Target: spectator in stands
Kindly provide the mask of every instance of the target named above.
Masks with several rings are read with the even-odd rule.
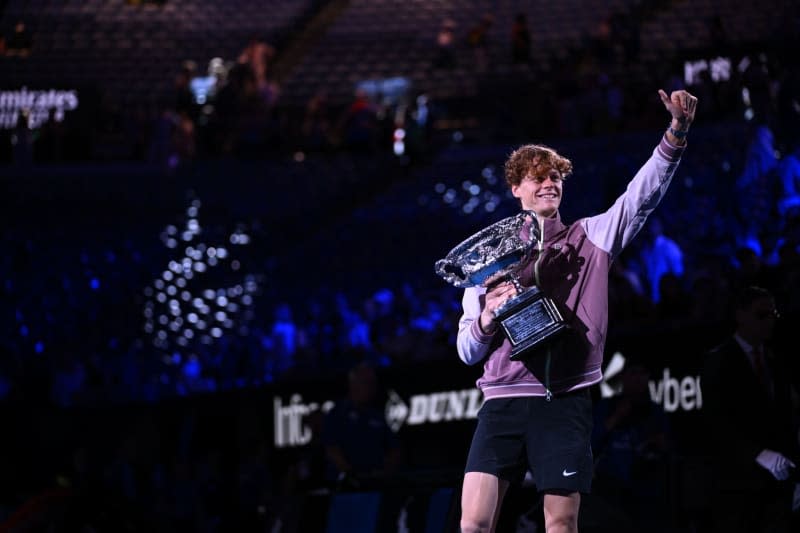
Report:
[[[27,167],[33,162],[33,133],[29,126],[29,110],[23,109],[18,112],[16,126],[13,131],[12,136],[12,143],[13,147],[12,160],[15,165],[21,167]]]
[[[562,224],[559,214],[564,179],[572,170],[572,162],[546,146],[528,145],[514,151],[506,163],[506,182],[524,210],[532,212],[545,240],[543,248],[523,270],[520,281],[523,285],[536,285],[558,305],[572,328],[557,340],[516,360],[510,360],[511,343],[502,333],[493,313],[518,291],[513,283],[503,280],[490,288],[470,287],[465,292],[457,342],[458,355],[467,365],[485,362],[483,376],[477,381],[485,396],[467,461],[462,493],[461,529],[465,532],[493,532],[504,496],[511,483],[520,481],[526,470],[531,468],[537,488],[544,494],[544,517],[548,533],[576,532],[581,493],[589,492],[593,471],[591,445],[591,399],[588,388],[602,379],[601,365],[607,328],[608,280],[610,264],[640,229],[645,220],[661,199],[682,155],[687,131],[693,120],[697,99],[685,91],[675,91],[669,96],[661,89],[658,94],[673,121],[649,160],[638,171],[624,193],[606,213],[583,219],[571,226]]]
[[[445,19],[442,23],[436,37],[436,52],[433,61],[433,67],[443,69],[451,69],[456,66],[455,41],[454,30],[455,32],[455,22],[451,19]]]
[[[718,13],[706,19],[706,26],[708,34],[708,41],[710,46],[708,52],[711,58],[711,54],[720,55],[725,55],[730,53],[729,44],[729,38],[721,17]]]
[[[598,21],[592,31],[589,49],[592,53],[594,58],[599,65],[606,67],[610,65],[613,59],[614,47],[612,31],[612,20],[609,18],[605,18]]]
[[[760,54],[752,58],[741,75],[741,82],[742,88],[747,90],[746,102],[747,110],[751,117],[757,124],[775,124],[775,106],[773,80],[772,68],[766,55]]]
[[[78,397],[85,385],[86,374],[83,361],[79,358],[70,353],[60,354],[60,356],[53,373],[52,380],[52,386],[53,404],[66,408],[74,406]]]
[[[641,46],[640,33],[641,24],[633,13],[617,13],[611,18],[612,31],[612,35],[615,41],[621,43],[625,56],[625,63],[629,65],[638,61]]]
[[[387,425],[383,409],[376,405],[378,381],[374,368],[367,363],[359,363],[350,370],[347,375],[348,393],[346,398],[338,402],[332,410],[327,413],[324,420],[322,440],[327,461],[327,477],[329,481],[336,482],[344,487],[354,487],[365,480],[392,474],[400,464],[401,452],[399,442]]]
[[[781,181],[782,191],[778,200],[778,210],[781,217],[785,217],[790,211],[800,212],[800,142],[796,142],[793,150],[782,159],[778,165],[778,171]]]
[[[800,145],[800,108],[797,104],[797,96],[800,92],[800,65],[791,60],[786,60],[780,71],[780,75],[777,81],[776,110],[776,132],[789,148]],[[776,42],[782,42],[780,48],[789,51],[793,45],[784,43],[797,42],[797,21],[792,22],[789,17],[784,17],[784,22],[783,32],[776,33]]]
[[[245,440],[240,434],[237,455],[239,459],[238,471],[235,476],[236,480],[235,508],[239,519],[238,526],[243,530],[256,530],[267,509],[277,515],[280,509],[270,508],[276,490],[273,485],[276,473],[272,471],[278,465],[269,454],[270,443],[263,436],[255,430],[259,424],[260,413],[248,413],[245,420],[242,410],[238,412],[240,426],[248,428],[250,433]],[[215,489],[218,493],[209,495],[203,503],[205,507],[211,506],[222,507],[224,499],[222,480],[216,483],[201,484],[209,488],[205,490]],[[226,469],[219,467],[217,472],[208,472],[222,478]]]
[[[196,154],[195,125],[191,118],[184,113],[177,113],[169,108],[164,108],[156,120],[148,157],[153,162],[163,166],[167,170],[173,170],[182,164],[192,161]]]
[[[800,315],[800,214],[792,216],[788,221],[777,246],[778,263],[772,271],[770,278],[779,304],[786,312],[787,317]]]
[[[270,68],[275,56],[275,50],[273,46],[260,39],[253,36],[238,58],[238,63],[247,66],[252,73],[254,78],[257,92],[265,106],[269,109],[275,105],[279,95],[279,85],[270,79]]]
[[[649,285],[649,295],[654,303],[658,303],[660,299],[659,286],[663,275],[670,273],[679,278],[684,274],[683,252],[677,242],[665,235],[662,220],[657,216],[653,216],[646,227],[644,244],[641,249],[641,259]]]
[[[274,57],[275,51],[273,47],[257,37],[253,35],[237,57],[237,62],[241,64],[248,65],[256,76],[260,76],[264,77],[269,64]]]
[[[737,249],[734,256],[736,269],[731,280],[735,293],[749,286],[753,286],[770,287],[769,275],[766,266],[759,255],[752,248],[744,246]]]
[[[531,56],[531,36],[528,28],[527,19],[525,13],[520,12],[516,16],[511,28],[511,50],[512,62],[516,64],[529,64]]]
[[[352,309],[345,294],[340,292],[336,297],[336,320],[339,330],[338,349],[336,367],[340,369],[350,367],[360,362],[376,362],[377,353],[372,341],[371,329],[372,325],[369,319],[371,300],[367,299],[364,304],[363,310]]]
[[[33,39],[24,22],[20,20],[15,24],[14,31],[6,43],[6,55],[13,56],[27,57],[30,53],[33,45]]]
[[[66,131],[63,120],[58,120],[56,111],[52,108],[49,112],[49,119],[40,127],[40,135],[36,140],[34,146],[34,153],[36,161],[45,162],[60,162],[63,157],[63,148],[65,143]]]
[[[184,164],[193,160],[196,155],[196,131],[195,124],[191,116],[185,113],[180,113],[175,118],[175,126],[173,138],[174,156],[174,165]]]
[[[740,244],[752,247],[762,257],[764,252],[763,247],[759,234],[760,229],[766,226],[770,220],[770,216],[773,211],[772,192],[777,184],[771,183],[771,179],[775,178],[774,173],[778,166],[778,160],[776,156],[775,141],[773,133],[767,125],[758,125],[755,130],[747,150],[745,166],[736,183],[738,198],[738,218],[744,226],[740,236]]]
[[[621,325],[635,323],[651,316],[653,307],[646,291],[646,287],[641,278],[634,270],[627,267],[624,255],[617,258],[612,264],[609,276],[609,321]]]
[[[604,105],[605,115],[608,121],[608,128],[606,131],[614,132],[618,130],[622,122],[625,103],[623,89],[608,75],[604,73],[600,73],[598,80],[601,99]]]
[[[273,374],[277,376],[281,375],[293,366],[295,354],[298,348],[298,342],[299,330],[292,317],[292,312],[290,306],[286,303],[280,303],[275,310],[275,319],[271,331],[271,342],[273,350],[273,355],[274,365]]]
[[[304,148],[309,151],[325,151],[330,148],[331,142],[330,138],[332,131],[330,112],[328,105],[327,95],[325,91],[317,91],[309,100],[306,105],[302,128],[302,132]]]
[[[666,496],[665,489],[668,485],[667,454],[670,448],[668,420],[661,406],[651,400],[648,387],[649,373],[645,366],[629,359],[621,375],[622,386],[621,395],[599,401],[595,408],[595,419],[592,441],[593,451],[596,455],[594,487],[598,495],[624,512],[637,525],[631,531],[661,532],[666,525]]]
[[[797,377],[788,372],[786,354],[776,353],[769,343],[779,316],[772,293],[758,287],[747,287],[738,293],[735,309],[736,332],[708,356],[702,375],[704,410],[708,418],[710,437],[714,443],[712,462],[715,491],[712,502],[712,516],[715,532],[724,533],[788,532],[793,486],[789,479],[797,476],[798,446],[796,429],[793,425],[791,386],[797,386]]]
[[[174,99],[173,108],[175,112],[191,117],[192,119],[196,118],[197,107],[195,104],[194,97],[190,88],[190,82],[192,75],[192,70],[186,65],[176,74],[173,85],[174,89]]]
[[[339,128],[343,133],[345,147],[350,150],[358,152],[372,152],[375,148],[377,143],[378,121],[376,108],[366,91],[360,88],[356,90],[354,101],[346,110],[339,123]]]
[[[658,286],[659,296],[659,302],[655,304],[655,315],[658,320],[664,322],[664,327],[679,326],[688,315],[691,304],[690,299],[690,295],[684,290],[682,278],[672,273],[665,273],[660,278]]]
[[[688,320],[691,325],[695,325],[712,334],[717,338],[716,333],[725,324],[727,308],[730,301],[730,283],[721,270],[714,270],[710,269],[704,270],[698,269],[691,284],[688,295],[689,301]]]
[[[480,72],[486,71],[489,61],[489,57],[488,34],[493,24],[494,18],[490,13],[486,13],[481,18],[477,25],[470,29],[467,35],[467,42],[469,46],[473,51],[475,64]]]

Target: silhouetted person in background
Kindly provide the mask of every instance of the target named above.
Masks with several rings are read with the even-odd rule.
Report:
[[[646,239],[641,250],[641,258],[649,284],[649,295],[654,303],[658,303],[661,298],[660,288],[661,278],[666,274],[672,274],[678,278],[682,276],[684,271],[683,260],[683,253],[679,245],[673,240],[665,235],[662,221],[654,215],[645,228]]]
[[[443,69],[451,69],[456,66],[455,45],[455,38],[454,34],[455,26],[455,22],[450,19],[445,19],[442,23],[436,38],[436,54],[433,61],[433,67]]]
[[[341,118],[338,129],[342,130],[344,145],[350,150],[357,152],[371,152],[375,149],[378,126],[376,109],[367,92],[360,88],[356,91],[354,100]]]
[[[706,22],[706,26],[708,33],[708,38],[710,46],[709,54],[723,55],[729,53],[729,39],[721,18],[719,14],[707,18]]]
[[[322,440],[327,464],[327,478],[343,487],[355,488],[366,478],[371,480],[394,472],[400,461],[400,449],[399,442],[386,423],[384,412],[376,402],[377,386],[377,377],[373,367],[365,363],[359,363],[348,372],[348,395],[326,414],[323,424]]]
[[[302,127],[303,144],[305,149],[309,151],[324,151],[330,148],[331,144],[332,124],[328,102],[327,94],[323,91],[318,91],[307,101]]]
[[[795,477],[798,458],[797,433],[793,427],[790,374],[786,361],[769,344],[778,315],[772,294],[760,287],[746,287],[738,295],[735,308],[736,331],[728,340],[713,350],[707,359],[702,377],[704,411],[708,418],[710,434],[715,443],[712,448],[712,480],[715,489],[712,500],[712,517],[715,533],[789,532],[793,484],[789,479]]]
[[[29,126],[29,112],[24,109],[18,112],[17,122],[11,136],[12,150],[12,160],[14,164],[19,167],[27,167],[32,163],[33,157],[33,134]]]
[[[489,59],[488,46],[488,33],[493,24],[493,16],[488,13],[483,15],[477,25],[470,29],[467,35],[467,43],[473,51],[475,63],[479,71],[483,72],[487,68]]]
[[[635,524],[630,531],[661,531],[660,527],[667,522],[667,513],[665,488],[667,484],[666,454],[670,450],[668,421],[662,407],[651,399],[648,386],[649,376],[648,370],[640,363],[630,361],[621,373],[622,387],[621,395],[599,401],[595,409],[595,421],[593,433],[593,450],[596,455],[595,466],[595,486],[597,494],[624,513]]]
[[[31,35],[23,21],[18,21],[14,27],[14,31],[6,42],[6,55],[13,56],[27,57],[30,53],[33,45],[33,40]]]
[[[522,63],[526,64],[530,62],[531,35],[528,28],[526,15],[523,13],[517,13],[511,29],[511,41],[512,59],[513,63]]]
[[[190,82],[192,75],[192,71],[184,66],[176,75],[173,83],[174,95],[173,108],[175,112],[191,117],[192,119],[196,118],[197,108],[195,104],[194,97],[190,88]]]

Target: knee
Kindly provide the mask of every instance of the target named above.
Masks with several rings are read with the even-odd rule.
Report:
[[[460,533],[490,533],[491,529],[491,521],[478,520],[462,517],[460,524]]]
[[[578,533],[577,520],[577,513],[568,512],[557,514],[546,517],[546,531],[549,533]]]

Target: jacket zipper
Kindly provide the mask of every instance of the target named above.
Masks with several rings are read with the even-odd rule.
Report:
[[[539,241],[537,244],[539,254],[534,264],[534,274],[535,280],[537,287],[540,287],[539,270],[539,265],[542,258],[544,237],[544,225],[543,220],[540,224],[539,220],[539,216],[534,213],[538,225],[539,223],[540,235]]]
[[[536,282],[536,286],[541,290],[539,274],[539,265],[543,255],[543,244],[545,239],[544,226],[544,218],[542,218],[540,223],[539,215],[535,214],[540,231],[540,236],[538,244],[538,249],[539,253],[537,259],[534,264],[534,277]],[[547,402],[550,402],[552,398],[552,393],[550,389],[550,377],[551,355],[550,347],[548,345],[545,364],[545,389],[546,393],[545,397]]]

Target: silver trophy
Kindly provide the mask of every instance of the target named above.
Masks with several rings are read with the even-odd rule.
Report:
[[[517,295],[509,299],[493,313],[499,323],[513,346],[509,357],[513,360],[519,359],[524,353],[549,341],[568,327],[553,301],[544,295],[537,286],[523,287],[519,280],[520,273],[529,263],[533,252],[539,243],[541,232],[535,215],[529,211],[522,211],[517,215],[503,219],[487,227],[465,240],[450,251],[445,258],[436,262],[435,272],[449,283],[460,288],[482,286],[488,289],[501,282],[510,281],[516,287]]]

